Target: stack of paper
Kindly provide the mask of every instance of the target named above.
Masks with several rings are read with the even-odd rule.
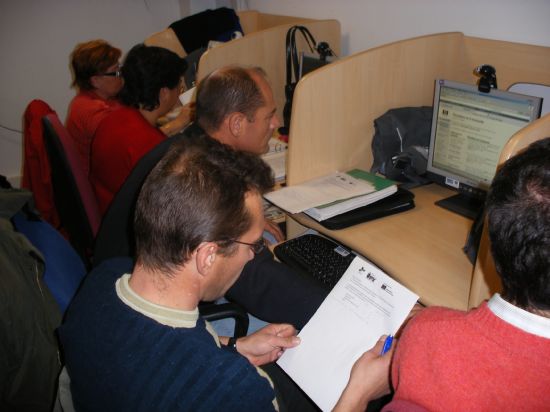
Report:
[[[371,193],[343,200],[333,202],[305,210],[305,213],[318,221],[322,221],[343,213],[368,205],[397,192],[397,187],[393,181],[384,178],[362,170],[355,169],[347,173],[355,178],[364,180],[372,184],[374,189]]]
[[[301,344],[294,348],[287,349],[277,362],[285,371],[323,411],[329,411],[333,409],[348,381],[353,364],[364,352],[373,347],[381,335],[392,335],[396,333],[419,297],[394,280],[369,262],[357,257],[311,319],[300,332]]]
[[[375,202],[396,192],[398,188],[393,181],[383,178],[362,170],[356,169],[346,173],[337,172],[299,185],[288,187],[266,194],[265,198],[279,207],[291,213],[297,213],[304,212],[319,221],[326,219]]]

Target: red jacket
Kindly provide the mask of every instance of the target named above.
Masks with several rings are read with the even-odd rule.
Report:
[[[21,186],[30,190],[33,194],[35,205],[44,220],[51,224],[54,228],[60,229],[60,220],[55,207],[49,162],[43,139],[42,117],[50,113],[55,113],[51,107],[41,100],[32,100],[26,108],[24,115],[24,151],[23,174]]]

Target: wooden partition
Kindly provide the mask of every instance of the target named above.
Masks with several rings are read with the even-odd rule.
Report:
[[[472,72],[479,64],[492,64],[496,69],[499,88],[504,89],[516,82],[532,82],[550,85],[550,47],[536,46],[469,37],[457,32],[424,36],[401,41],[368,50],[340,60],[317,70],[304,77],[297,86],[294,97],[287,163],[287,184],[292,185],[338,170],[347,170],[357,167],[369,169],[373,161],[371,145],[374,132],[373,121],[390,109],[408,106],[433,105],[434,79],[442,78],[475,84],[478,78]],[[423,303],[443,305],[461,309],[477,305],[498,287],[493,270],[484,271],[479,264],[487,259],[487,245],[482,246],[475,271],[462,251],[471,221],[433,205],[434,201],[450,195],[452,191],[430,184],[415,191],[417,207],[411,211],[355,226],[339,231],[329,231],[303,215],[294,216],[301,224],[322,231],[370,258],[407,286],[418,292]],[[536,129],[549,123],[547,119],[529,126]]]
[[[397,42],[371,49],[348,57],[321,68],[304,77],[297,86],[294,98],[287,168],[287,184],[295,184],[335,170],[356,167],[370,168],[372,161],[371,141],[374,133],[373,120],[392,108],[410,106],[433,105],[434,79],[438,77],[475,84],[477,80],[473,73],[474,68],[481,64],[491,64],[496,68],[499,88],[506,89],[510,84],[520,81],[550,84],[550,48],[468,37],[456,32],[424,36]]]
[[[282,19],[293,19],[293,21],[248,34],[243,37],[213,48],[204,53],[199,63],[197,79],[201,79],[214,70],[229,64],[260,66],[266,71],[272,86],[279,116],[282,122],[282,112],[285,102],[284,89],[286,82],[286,48],[285,44],[286,34],[289,28],[296,24],[304,25],[309,29],[317,41],[327,41],[337,55],[340,55],[340,47],[341,38],[339,21],[333,20],[317,20],[293,18],[284,16],[272,16],[264,15],[260,19],[265,25],[274,24]],[[306,50],[297,35],[299,50]]]
[[[266,14],[253,10],[245,10],[243,11],[238,11],[237,14],[239,18],[241,26],[245,35],[264,30],[284,24],[297,24],[313,20],[301,17]]]
[[[240,23],[245,35],[260,31],[284,24],[292,24],[303,23],[312,20],[300,17],[265,14],[254,10],[236,11],[239,18]],[[187,55],[186,51],[184,50],[175,33],[171,28],[166,28],[158,32],[153,33],[144,40],[144,43],[149,46],[155,46],[167,48],[182,57]]]
[[[470,292],[469,303],[469,307],[475,307],[490,295],[501,289],[501,285],[490,251],[490,245],[486,223],[484,226],[475,268]],[[550,113],[517,132],[506,144],[501,153],[499,160],[500,165],[534,142],[550,136]]]

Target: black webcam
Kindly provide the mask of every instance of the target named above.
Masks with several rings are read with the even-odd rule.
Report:
[[[480,77],[478,83],[478,91],[485,93],[489,93],[492,88],[497,88],[496,70],[493,66],[485,64],[475,67],[474,72],[475,74]]]
[[[317,52],[319,53],[321,61],[322,60],[326,60],[326,57],[335,55],[334,54],[334,53],[327,42],[319,42],[316,47]]]

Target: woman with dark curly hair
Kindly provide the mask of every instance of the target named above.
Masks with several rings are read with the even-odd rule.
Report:
[[[102,214],[106,211],[113,198],[139,159],[156,145],[165,139],[166,135],[157,126],[158,119],[170,111],[176,103],[183,86],[183,75],[186,68],[186,62],[168,49],[140,44],[131,49],[124,62],[121,73],[125,83],[118,96],[122,106],[106,115],[98,126],[93,139],[91,151],[90,173],[89,177],[97,198],[100,210]]]

